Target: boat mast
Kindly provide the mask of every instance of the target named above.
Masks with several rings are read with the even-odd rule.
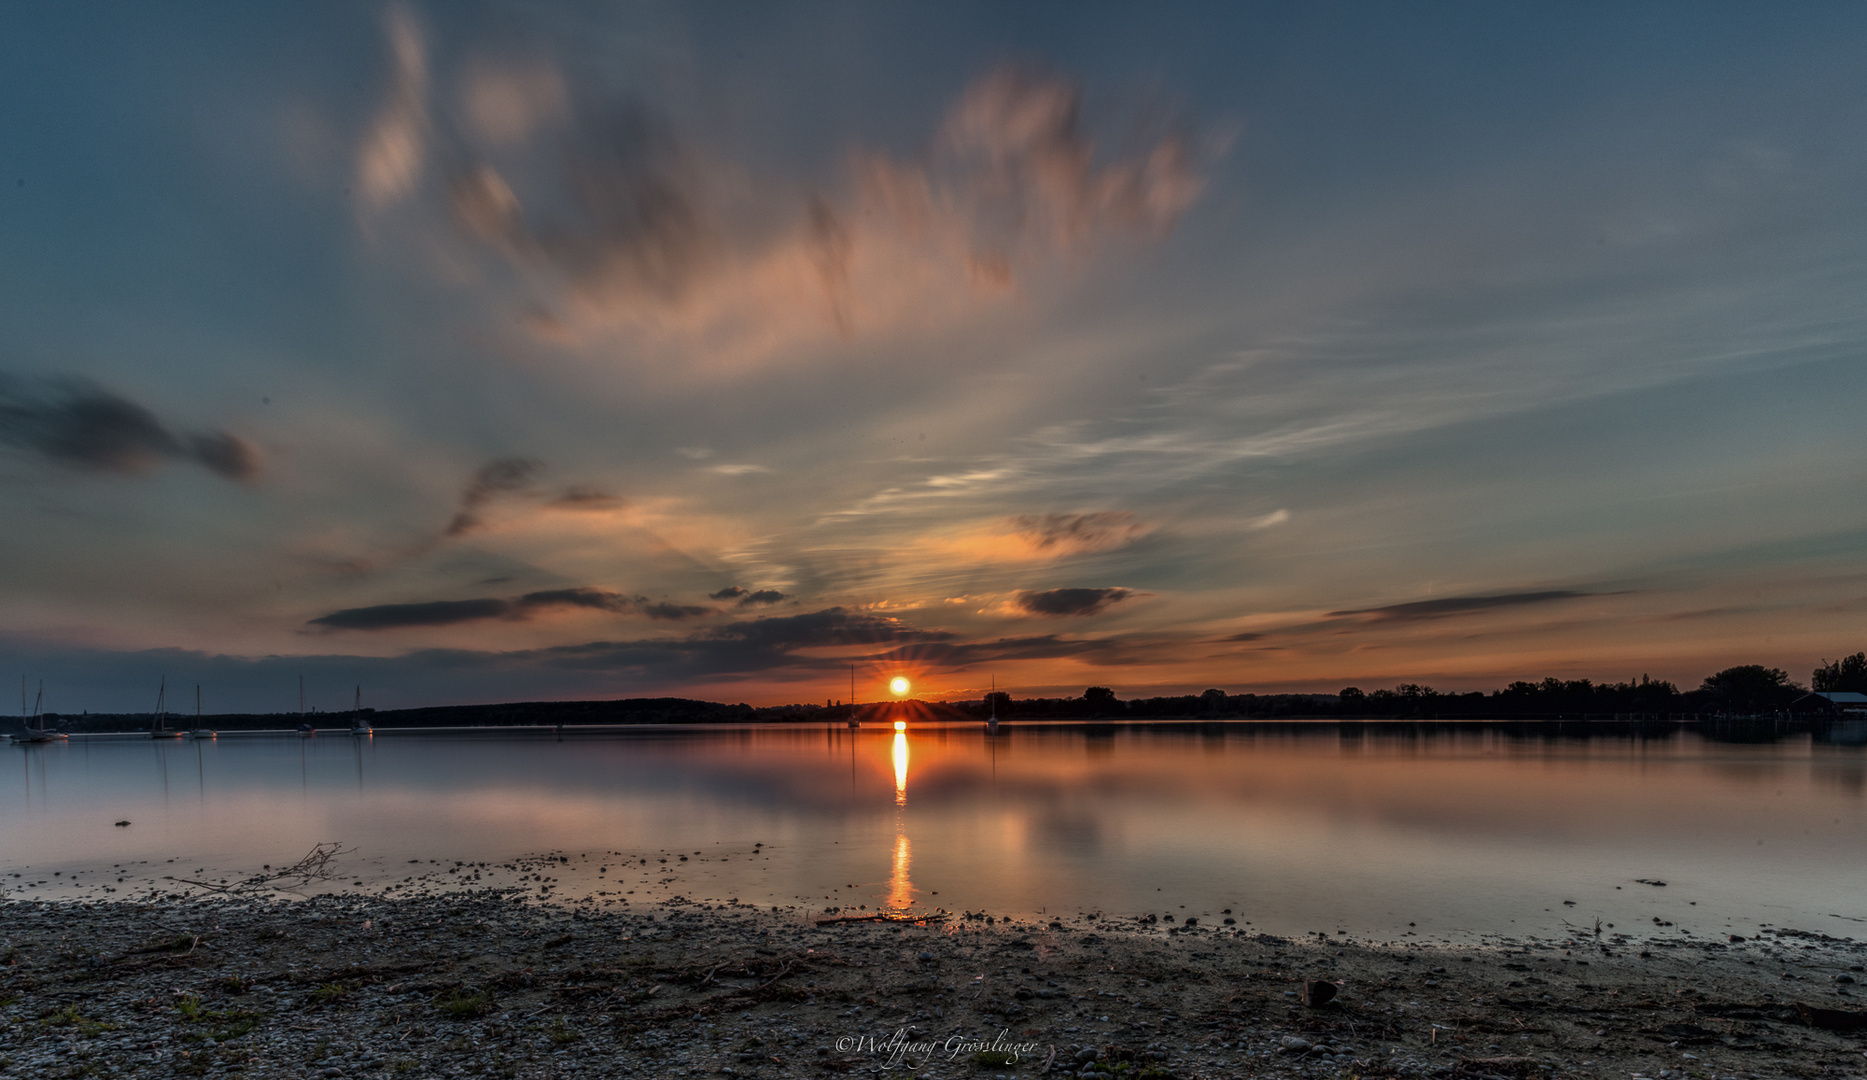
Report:
[[[159,686],[158,702],[156,708],[155,724],[152,730],[156,732],[162,732],[165,728],[166,707],[165,702],[165,675]]]

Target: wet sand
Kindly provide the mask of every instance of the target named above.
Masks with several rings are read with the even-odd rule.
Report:
[[[835,1076],[1391,1077],[1742,1077],[1867,1075],[1867,1028],[1827,1030],[1848,1017],[1799,1009],[1855,1010],[1867,945],[1788,929],[1738,941],[1585,936],[1466,945],[1276,938],[1233,925],[1080,916],[1056,921],[1010,920],[963,912],[913,923],[819,921],[868,913],[667,899],[623,908],[597,900],[558,903],[505,886],[419,895],[8,902],[0,908],[0,1076],[490,1077]],[[1300,1002],[1305,982],[1333,987],[1334,1000],[1313,1008]]]

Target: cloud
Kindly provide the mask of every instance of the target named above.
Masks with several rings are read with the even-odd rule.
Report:
[[[742,621],[702,630],[681,637],[612,642],[593,642],[499,655],[577,671],[650,671],[661,677],[690,677],[760,673],[787,668],[799,671],[835,670],[848,662],[842,657],[812,657],[803,650],[855,646],[915,643],[928,649],[954,637],[951,633],[918,629],[889,617],[832,608],[804,614]]]
[[[567,589],[539,591],[526,594],[516,601],[516,607],[526,611],[559,606],[584,608],[616,612],[627,612],[640,609],[645,599],[641,597],[632,597],[591,587],[576,587]]]
[[[428,114],[426,102],[428,75],[425,44],[415,20],[405,7],[391,7],[386,18],[386,30],[394,62],[390,90],[358,149],[356,182],[366,204],[379,207],[411,194],[420,178],[426,157]]]
[[[541,462],[522,458],[508,458],[494,461],[479,469],[463,491],[457,512],[445,531],[445,535],[452,537],[465,535],[482,528],[484,523],[480,511],[498,495],[521,489],[534,473],[543,466]]]
[[[368,631],[453,625],[492,619],[525,620],[545,610],[567,608],[603,611],[621,614],[643,613],[651,619],[680,619],[711,614],[710,609],[649,602],[646,597],[628,595],[590,587],[537,591],[514,598],[491,598],[380,605],[342,610],[310,620],[308,625],[334,630],[359,630]]]
[[[1122,545],[1145,533],[1148,528],[1131,513],[1106,511],[1074,514],[1025,515],[1014,519],[1019,533],[1040,551],[1058,550],[1076,552],[1099,550]]]
[[[572,486],[546,504],[555,509],[578,511],[603,511],[621,508],[627,504],[626,500],[601,490],[583,486]]]
[[[767,589],[752,591],[736,585],[732,585],[710,594],[709,598],[718,601],[737,600],[737,606],[741,608],[774,604],[790,598],[789,595],[776,590]]]
[[[1079,658],[1093,664],[1115,665],[1134,662],[1134,650],[1132,644],[1122,639],[1083,639],[1065,638],[1055,635],[1040,635],[978,642],[940,642],[907,646],[892,650],[872,658],[884,662],[913,662],[924,666],[941,665],[960,667],[981,663],[1070,658]]]
[[[1397,604],[1374,608],[1331,611],[1329,617],[1370,616],[1370,621],[1383,622],[1418,621],[1498,608],[1534,605],[1596,595],[1568,590],[1551,590],[1479,596],[1446,598]]]
[[[525,322],[547,341],[577,344],[624,328],[700,340],[719,363],[741,363],[796,342],[945,322],[985,299],[1002,298],[1040,267],[1083,259],[1107,238],[1165,236],[1204,188],[1195,142],[1182,130],[1159,132],[1117,151],[1098,141],[1083,117],[1081,89],[1059,74],[1021,65],[1000,68],[966,86],[920,153],[906,157],[851,147],[843,175],[815,191],[776,175],[750,175],[679,129],[645,102],[608,99],[597,85],[576,86],[546,62],[505,68],[469,58],[462,101],[451,110],[430,92],[426,46],[411,17],[397,8],[386,21],[394,68],[383,102],[356,150],[358,182],[374,215],[418,194],[427,161],[449,163],[433,189],[456,231],[526,275]]]
[[[1134,595],[1130,589],[1112,588],[1063,588],[1044,591],[1021,591],[1016,594],[1015,605],[1026,614],[1048,617],[1085,616],[1098,614]]]
[[[137,475],[172,461],[191,461],[225,478],[248,483],[257,478],[261,466],[258,451],[250,442],[223,431],[175,434],[146,408],[79,379],[52,380],[37,388],[22,380],[0,377],[0,442],[33,451],[61,464],[97,471]]]
[[[514,608],[510,601],[490,598],[452,601],[435,601],[406,604],[390,604],[342,610],[308,621],[310,625],[336,630],[359,630],[370,631],[416,627],[443,626],[509,616]]]

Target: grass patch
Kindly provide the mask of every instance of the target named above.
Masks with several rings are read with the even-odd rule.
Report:
[[[485,991],[469,994],[456,990],[436,1002],[436,1008],[444,1016],[451,1019],[470,1019],[485,1015],[492,1010],[492,996]]]
[[[79,1013],[76,1005],[67,1005],[43,1018],[41,1022],[46,1026],[50,1027],[74,1025],[80,1023],[83,1019]]]
[[[559,1016],[548,1029],[548,1034],[554,1044],[563,1045],[577,1041],[582,1038],[582,1034],[569,1025],[567,1021],[563,1016]]]
[[[349,990],[337,982],[321,984],[311,993],[311,998],[314,1003],[321,1006],[333,1005],[339,1002],[349,994]]]
[[[222,1043],[250,1034],[258,1025],[262,1014],[256,1010],[214,1010],[206,1008],[197,995],[184,995],[175,1006],[181,1022],[193,1028],[182,1037],[197,1042],[211,1038]]]

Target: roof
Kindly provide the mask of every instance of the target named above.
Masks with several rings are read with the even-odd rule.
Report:
[[[1826,699],[1836,704],[1856,704],[1867,705],[1867,694],[1842,691],[1844,692],[1819,692],[1809,696],[1818,696]]]

